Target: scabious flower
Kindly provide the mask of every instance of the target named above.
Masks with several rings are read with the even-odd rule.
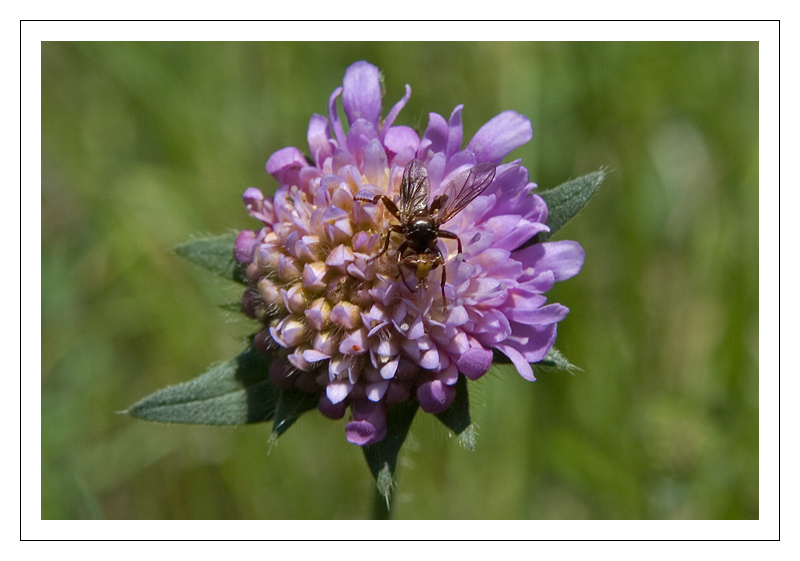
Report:
[[[425,412],[440,413],[452,404],[459,374],[475,381],[488,371],[495,349],[507,356],[524,379],[535,380],[530,364],[542,360],[555,341],[557,324],[569,310],[559,303],[546,304],[545,294],[555,282],[574,276],[583,265],[584,253],[578,242],[566,241],[538,243],[519,249],[536,234],[547,230],[547,209],[519,160],[501,165],[503,158],[533,137],[530,120],[514,111],[505,111],[487,122],[463,148],[460,104],[447,119],[433,112],[421,137],[410,127],[393,124],[411,95],[410,87],[383,119],[379,70],[363,60],[347,68],[343,84],[329,97],[328,116],[312,115],[308,130],[310,161],[295,147],[282,148],[270,157],[265,168],[281,185],[271,198],[252,187],[242,195],[249,214],[263,223],[261,229],[241,231],[235,245],[236,260],[247,265],[248,288],[242,298],[243,311],[264,324],[253,340],[257,348],[274,356],[269,377],[278,388],[320,393],[319,410],[329,418],[342,418],[349,406],[353,420],[346,425],[347,440],[361,446],[381,441],[386,434],[386,410],[394,403],[415,398]],[[456,240],[441,238],[438,243],[446,263],[432,271],[427,282],[407,284],[394,256],[401,239],[394,240],[388,252],[378,258],[391,225],[398,223],[382,204],[365,201],[381,194],[393,200],[399,192],[404,166],[415,157],[427,168],[432,199],[459,174],[484,161],[497,164],[495,179],[480,197],[446,223],[446,229],[460,237],[464,253],[458,253]],[[340,96],[349,127],[346,132],[336,107]],[[442,299],[439,276],[446,272],[445,303]]]

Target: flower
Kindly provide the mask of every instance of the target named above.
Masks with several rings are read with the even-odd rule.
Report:
[[[265,168],[280,184],[273,197],[266,197],[254,187],[242,194],[248,213],[263,223],[261,229],[241,231],[235,245],[236,260],[247,265],[249,285],[242,299],[243,310],[265,326],[254,338],[255,347],[274,356],[269,375],[276,387],[320,393],[319,410],[332,419],[342,418],[349,406],[353,420],[346,425],[347,440],[361,446],[381,441],[386,434],[386,411],[390,405],[414,397],[425,412],[440,413],[452,404],[459,374],[475,381],[488,371],[495,349],[506,355],[524,379],[535,380],[530,363],[542,360],[555,341],[557,324],[569,310],[559,303],[547,304],[545,294],[555,282],[575,276],[583,264],[584,252],[578,243],[571,241],[537,243],[518,249],[539,232],[548,231],[546,206],[519,160],[501,165],[502,158],[532,138],[531,121],[514,111],[502,112],[480,128],[462,149],[462,105],[457,106],[448,119],[432,112],[422,137],[409,127],[393,124],[412,93],[409,87],[383,120],[379,69],[363,60],[347,68],[343,84],[329,97],[328,116],[312,115],[308,130],[310,161],[295,147],[282,148],[270,157]],[[395,256],[401,239],[388,231],[398,222],[384,204],[370,202],[382,194],[391,200],[398,194],[405,165],[416,157],[428,171],[431,198],[441,194],[452,179],[484,161],[496,164],[496,175],[486,190],[446,224],[447,230],[457,235],[464,248],[459,254],[457,240],[440,237],[438,243],[445,263],[420,280],[402,270]],[[345,132],[335,104],[340,96],[349,127]],[[386,235],[395,237],[388,252],[381,254]],[[440,275],[446,274],[445,301],[441,298]]]

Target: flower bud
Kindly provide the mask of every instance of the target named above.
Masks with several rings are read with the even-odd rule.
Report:
[[[299,262],[295,258],[280,254],[278,262],[278,274],[281,280],[288,281],[292,281],[300,277],[301,273]]]
[[[234,255],[236,260],[241,263],[251,263],[253,259],[253,255],[256,244],[256,240],[257,236],[256,232],[249,230],[243,230],[238,235],[234,245]]]
[[[244,314],[251,318],[256,318],[258,308],[261,304],[261,298],[258,292],[248,288],[243,294],[241,307]]]
[[[270,280],[266,278],[262,278],[258,283],[258,287],[259,293],[264,303],[274,306],[281,306],[283,303],[283,299],[279,288]]]
[[[255,263],[263,270],[277,270],[281,253],[275,243],[262,243],[255,252]]]
[[[307,346],[300,346],[296,347],[294,352],[287,356],[287,360],[296,368],[299,370],[306,372],[312,371],[314,369],[314,365],[310,363],[304,358],[303,353],[304,351],[310,348]]]
[[[324,290],[326,286],[325,277],[328,271],[328,268],[324,262],[318,261],[311,263],[307,263],[304,265],[302,277],[303,281],[303,286],[308,289],[314,291],[319,291]]]
[[[360,313],[360,308],[352,303],[345,301],[343,301],[336,304],[332,309],[330,318],[332,322],[339,326],[349,330],[359,326],[361,322]]]
[[[280,291],[285,307],[291,312],[296,313],[300,313],[305,311],[307,305],[305,296],[302,285],[300,283],[296,283],[287,290],[280,289]]]
[[[340,339],[338,335],[333,331],[327,331],[325,332],[318,332],[315,336],[312,344],[314,349],[329,356],[332,356],[337,353]]]
[[[327,326],[331,312],[331,306],[326,299],[321,297],[314,300],[304,312],[306,318],[310,326],[317,330],[321,330]]]
[[[455,388],[446,385],[439,380],[433,380],[422,384],[417,390],[416,395],[421,408],[426,412],[431,413],[439,413],[445,411],[451,404],[455,396]]]
[[[289,362],[283,359],[277,358],[271,362],[269,369],[269,376],[271,381],[278,389],[285,390],[291,389],[297,376],[293,370]]]
[[[295,316],[288,316],[282,320],[274,327],[270,327],[270,333],[277,343],[286,348],[290,348],[295,346],[302,342],[305,338],[305,324]]]

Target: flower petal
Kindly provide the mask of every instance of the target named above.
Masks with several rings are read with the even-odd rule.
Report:
[[[457,365],[460,372],[467,376],[471,380],[476,380],[484,375],[491,367],[493,355],[492,351],[480,346],[472,346],[469,350],[462,354],[458,361]]]
[[[448,122],[448,130],[447,143],[445,151],[447,156],[449,157],[458,152],[461,147],[463,131],[461,115],[463,107],[463,104],[459,104],[453,111]]]
[[[237,261],[241,263],[251,263],[253,259],[253,254],[256,246],[257,234],[250,230],[243,230],[238,235],[234,245],[234,254]]]
[[[299,172],[303,167],[308,165],[303,155],[297,148],[291,147],[287,147],[276,152],[270,157],[266,165],[266,171],[273,176],[283,185],[293,185],[297,183]]]
[[[387,132],[394,122],[398,114],[407,103],[411,95],[411,87],[406,83],[404,97],[394,105],[387,115],[384,121],[381,133],[381,140],[383,140]]]
[[[501,113],[482,126],[468,144],[467,148],[475,153],[478,162],[492,162],[499,164],[510,152],[531,140],[533,136],[532,124],[528,118],[514,111],[509,110]]]
[[[315,113],[310,119],[307,137],[309,147],[312,157],[319,168],[321,168],[326,158],[332,156],[333,151],[333,147],[330,142],[330,127],[326,118]]]
[[[368,400],[359,400],[353,404],[353,414],[354,420],[346,425],[346,436],[348,441],[354,444],[361,446],[369,445],[382,440],[385,436],[387,431],[385,410],[381,403],[374,403]]]
[[[440,115],[436,113],[430,113],[428,125],[421,139],[419,156],[424,160],[428,160],[427,154],[429,150],[434,153],[444,152],[447,144],[448,124],[446,120]]]
[[[330,402],[334,405],[343,401],[350,392],[352,388],[352,384],[347,380],[341,381],[337,380],[329,383],[326,387],[326,395]]]
[[[359,119],[364,119],[372,124],[377,132],[381,108],[381,98],[380,75],[377,67],[365,61],[360,61],[351,65],[346,71],[343,83],[343,106],[350,125]]]
[[[532,370],[531,366],[522,354],[514,348],[508,345],[497,345],[496,348],[505,354],[512,362],[517,369],[518,373],[525,379],[531,381],[535,381],[535,377]]]
[[[337,87],[329,98],[328,109],[330,126],[334,134],[339,147],[343,147],[345,144],[345,136],[336,105],[336,100],[342,93],[342,87]]]
[[[403,126],[395,126],[386,130],[383,142],[385,147],[391,164],[400,167],[405,166],[409,161],[415,157],[419,149],[420,141],[418,134],[411,127]]]
[[[439,413],[445,411],[451,404],[455,396],[455,388],[449,386],[438,380],[432,380],[421,385],[417,390],[416,395],[421,408],[426,412],[431,413]]]
[[[536,244],[522,250],[513,253],[513,257],[519,260],[527,267],[532,267],[537,271],[551,270],[557,282],[571,278],[579,272],[584,262],[585,252],[578,242],[566,240],[565,241],[547,242]]]

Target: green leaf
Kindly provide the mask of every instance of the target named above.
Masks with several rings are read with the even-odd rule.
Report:
[[[385,498],[388,503],[394,479],[398,454],[406,437],[418,407],[417,400],[410,399],[390,407],[387,413],[387,433],[384,439],[372,445],[363,447],[363,451],[370,470],[377,483],[379,493]]]
[[[302,414],[317,407],[320,397],[320,393],[310,393],[297,390],[281,390],[275,413],[274,420],[272,438],[276,438],[283,434]]]
[[[551,228],[549,232],[541,232],[522,245],[518,249],[523,249],[537,243],[546,241],[578,213],[584,207],[599,188],[606,176],[606,170],[602,169],[568,181],[550,190],[537,193],[545,200],[548,208],[548,215],[547,226]]]
[[[234,246],[238,233],[234,231],[220,235],[189,240],[176,246],[175,251],[181,256],[210,271],[224,278],[243,284],[248,284],[245,265],[236,261],[234,255]]]
[[[582,370],[582,369],[574,365],[557,349],[553,347],[548,352],[545,358],[541,361],[532,365],[535,371],[544,371],[544,372],[557,370],[566,371],[573,374],[577,370]]]
[[[599,188],[606,176],[606,171],[602,169],[569,181],[541,194],[548,207],[548,223],[551,235],[562,227],[584,207]]]
[[[271,359],[251,347],[242,352],[238,357],[211,367],[207,372],[188,382],[163,389],[139,401],[127,411],[131,416],[152,421],[213,425],[238,425],[268,421],[273,418],[279,398],[279,390],[269,381],[268,370]]]
[[[242,313],[242,304],[240,300],[235,302],[231,302],[223,304],[219,304],[217,307],[225,311],[233,313]]]
[[[471,422],[467,381],[465,375],[459,375],[458,379],[455,385],[456,395],[452,403],[448,409],[435,415],[438,419],[458,436],[461,444],[470,449],[474,449],[475,443],[474,429]]]

